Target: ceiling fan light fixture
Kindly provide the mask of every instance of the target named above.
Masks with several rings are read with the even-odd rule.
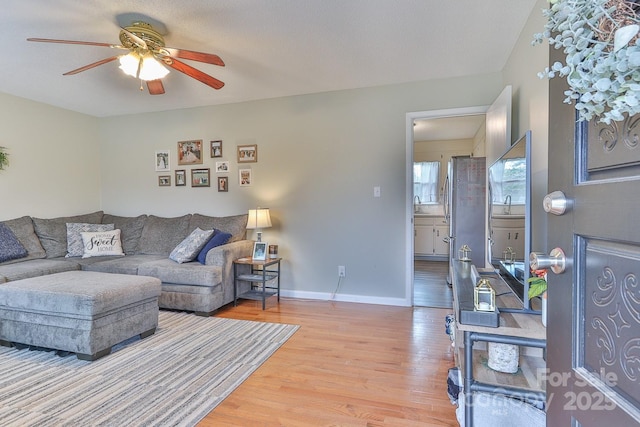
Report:
[[[119,68],[127,75],[146,81],[156,80],[165,77],[170,71],[149,53],[143,56],[135,52],[130,52],[129,54],[120,56],[119,60],[120,64]]]

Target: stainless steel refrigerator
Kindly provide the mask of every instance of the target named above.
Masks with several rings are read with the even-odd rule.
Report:
[[[471,262],[478,268],[484,268],[485,264],[487,240],[485,235],[486,225],[486,161],[484,157],[455,156],[449,161],[444,193],[445,199],[445,219],[449,224],[449,271],[451,271],[452,261],[459,258],[459,249],[466,244],[471,250],[470,254]]]

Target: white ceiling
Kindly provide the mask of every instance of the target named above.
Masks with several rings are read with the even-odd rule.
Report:
[[[0,15],[0,46],[3,56],[0,66],[0,91],[25,98],[100,117],[230,103],[260,99],[495,72],[502,68],[537,0],[146,0],[16,0],[3,3]],[[173,71],[164,79],[165,95],[153,96],[139,90],[139,82],[121,73],[115,61],[72,76],[61,76],[66,72],[113,55],[115,51],[104,47],[26,42],[27,37],[89,41],[119,44],[119,26],[130,25],[134,17],[145,17],[165,31],[166,46],[218,54],[225,62],[227,67],[184,61],[225,82],[225,87],[217,91],[183,74]]]

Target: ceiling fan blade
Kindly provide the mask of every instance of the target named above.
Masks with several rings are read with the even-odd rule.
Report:
[[[125,47],[120,45],[116,45],[107,43],[93,42],[82,41],[64,40],[55,39],[33,38],[27,38],[27,41],[52,43],[71,44],[81,45],[98,46],[129,50]]]
[[[148,90],[151,95],[155,95],[164,94],[165,92],[163,85],[160,79],[156,79],[158,80],[153,80],[147,81],[147,84]]]
[[[225,66],[225,64],[221,58],[217,55],[188,50],[172,48],[165,47],[164,49],[168,52],[170,56],[176,58],[192,60],[200,62],[207,63],[220,66]]]
[[[62,75],[73,75],[90,69],[116,60],[119,56],[114,56],[112,57],[106,58],[79,68],[65,73]]]
[[[166,61],[165,63],[172,68],[189,76],[215,89],[220,89],[224,86],[223,82],[176,59],[172,59],[171,61]]]

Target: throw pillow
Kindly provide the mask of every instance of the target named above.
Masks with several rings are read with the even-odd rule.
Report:
[[[7,261],[26,257],[28,253],[24,246],[20,242],[10,228],[4,224],[0,222],[0,263]]]
[[[110,231],[114,230],[114,224],[100,224],[78,223],[66,223],[67,237],[67,252],[66,257],[81,257],[83,254],[83,242],[81,232],[87,232]]]
[[[215,230],[201,230],[200,228],[196,228],[192,233],[173,249],[169,256],[170,259],[179,263],[189,262],[194,260],[204,246],[209,241]]]
[[[38,237],[35,232],[32,219],[28,216],[25,216],[9,220],[3,222],[14,234],[27,251],[28,254],[26,258],[22,259],[13,260],[9,262],[20,262],[33,259],[41,259],[46,257],[46,253],[40,242]]]
[[[227,243],[231,239],[232,235],[228,233],[218,230],[214,230],[214,234],[211,238],[205,245],[198,254],[197,259],[201,264],[205,264],[206,258],[207,253],[212,249],[216,247]]]
[[[232,235],[228,243],[246,239],[248,214],[247,213],[238,215],[222,217],[214,217],[197,214],[193,214],[189,223],[190,229],[194,229],[199,226],[202,229],[209,229],[224,230]]]
[[[83,243],[83,253],[82,258],[86,258],[99,256],[124,255],[122,248],[120,236],[121,234],[121,229],[116,229],[111,231],[87,232],[81,232]]]

